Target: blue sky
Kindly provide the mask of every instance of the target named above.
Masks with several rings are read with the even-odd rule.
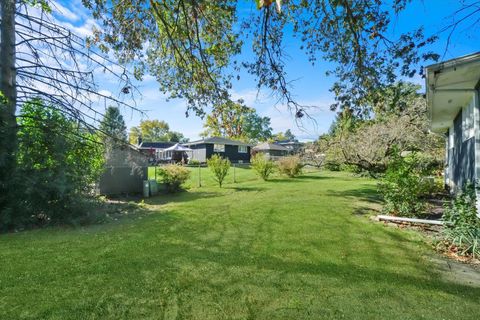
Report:
[[[294,84],[293,93],[301,103],[308,105],[316,105],[318,108],[311,112],[317,123],[306,121],[303,128],[298,127],[293,116],[284,105],[275,104],[276,100],[270,97],[270,92],[264,91],[258,92],[252,77],[241,73],[241,80],[234,83],[232,94],[235,98],[243,98],[248,105],[256,108],[260,115],[270,117],[272,126],[275,132],[291,129],[300,140],[312,140],[327,131],[336,113],[329,111],[329,106],[333,101],[333,96],[328,90],[335,79],[325,76],[325,72],[332,66],[320,60],[312,67],[299,49],[301,42],[297,39],[291,38],[284,41],[288,53],[291,58],[287,67],[288,79],[295,80]],[[197,139],[203,128],[203,120],[195,116],[185,117],[186,106],[182,100],[172,100],[167,102],[164,95],[158,90],[158,86],[154,78],[150,76],[146,76],[143,82],[137,84],[142,96],[136,99],[138,106],[145,111],[145,116],[129,110],[122,110],[125,119],[128,127],[138,125],[142,119],[155,119],[164,120],[168,122],[172,130],[181,132],[190,139]],[[458,0],[414,0],[407,10],[394,19],[395,23],[393,30],[396,34],[411,30],[423,25],[427,35],[435,32],[448,24],[452,18],[448,16],[458,7]],[[82,36],[88,36],[96,23],[82,6],[80,0],[67,1],[61,0],[57,3],[56,18],[63,24]],[[475,44],[480,42],[477,35],[468,28],[469,24],[464,24],[453,36],[448,52],[443,56],[448,33],[440,34],[440,40],[430,48],[441,54],[444,60],[471,53],[479,50]],[[107,76],[99,74],[96,79],[102,91],[115,94],[119,91],[118,84]],[[423,79],[415,76],[412,81],[423,85]],[[244,10],[257,10],[253,7],[246,6]],[[98,108],[104,108],[102,103]]]

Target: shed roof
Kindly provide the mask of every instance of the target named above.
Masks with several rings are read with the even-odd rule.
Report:
[[[253,149],[258,151],[269,150],[288,151],[290,149],[288,149],[283,146],[273,143],[264,142],[254,147],[253,148]]]
[[[165,151],[191,151],[193,150],[189,148],[182,145],[178,143],[176,143],[176,144],[164,150]]]
[[[175,142],[142,142],[138,145],[138,149],[165,149],[175,145]]]

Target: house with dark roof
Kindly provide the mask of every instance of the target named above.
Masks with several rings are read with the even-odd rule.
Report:
[[[156,161],[161,160],[162,155],[164,150],[171,147],[177,143],[173,142],[146,142],[140,141],[140,143],[136,146],[137,150],[144,154],[148,157],[150,162],[154,162]]]
[[[290,151],[289,149],[281,145],[274,143],[264,142],[252,148],[252,153],[260,153],[266,155],[264,156],[268,158],[273,160],[288,155]]]
[[[278,140],[280,141],[275,141],[275,144],[282,146],[288,149],[288,150],[290,154],[294,154],[298,153],[303,146],[303,143],[298,141],[299,140]]]
[[[193,150],[192,151],[192,156],[190,160],[195,160],[203,163],[214,154],[218,154],[224,158],[228,158],[233,163],[250,163],[252,144],[242,142],[221,137],[212,137],[186,143],[184,145]]]

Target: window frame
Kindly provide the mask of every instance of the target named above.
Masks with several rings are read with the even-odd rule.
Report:
[[[248,146],[240,145],[238,147],[238,153],[248,153]],[[244,151],[241,150],[241,148],[243,149],[244,147]]]
[[[213,147],[213,152],[222,153],[226,152],[225,151],[225,144],[214,144]]]

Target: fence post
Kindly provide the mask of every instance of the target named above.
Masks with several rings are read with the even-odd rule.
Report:
[[[234,162],[233,167],[233,183],[236,183],[236,165]]]
[[[198,167],[198,187],[201,187],[201,165],[199,162]]]

